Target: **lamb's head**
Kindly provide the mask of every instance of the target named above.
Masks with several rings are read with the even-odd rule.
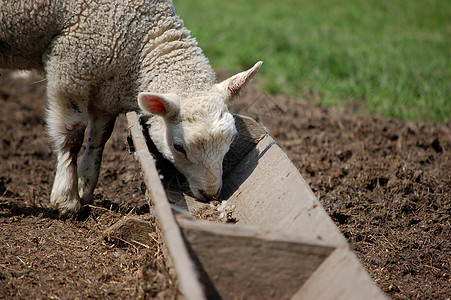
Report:
[[[139,94],[138,99],[139,104],[144,113],[149,113],[153,115],[149,120],[149,134],[157,148],[167,159],[171,161],[186,178],[195,197],[201,200],[210,200],[218,196],[222,186],[223,160],[225,155],[228,151],[236,132],[233,115],[229,113],[228,106],[241,90],[256,74],[262,63],[258,62],[255,66],[247,71],[238,74],[216,85],[205,91],[197,93],[191,98],[183,98],[174,94],[160,94],[143,92]]]

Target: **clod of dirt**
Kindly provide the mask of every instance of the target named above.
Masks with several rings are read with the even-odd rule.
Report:
[[[130,216],[131,217],[126,217],[117,222],[110,227],[104,231],[104,239],[115,244],[118,246],[123,246],[126,244],[143,247],[149,247],[148,245],[154,243],[157,239],[155,232],[156,232],[156,228],[154,222],[150,222],[149,220],[144,220],[138,217]]]

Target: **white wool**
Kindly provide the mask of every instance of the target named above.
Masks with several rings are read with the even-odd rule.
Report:
[[[128,111],[140,109],[137,99],[139,92],[153,93],[176,99],[176,108],[172,115],[152,114],[150,122],[150,135],[161,152],[187,177],[194,194],[199,198],[216,197],[222,183],[222,160],[236,130],[227,105],[252,78],[260,67],[260,62],[250,70],[239,74],[220,84],[216,84],[215,73],[197,43],[176,13],[171,0],[98,0],[94,1],[76,0],[22,0],[22,1],[0,1],[0,67],[14,69],[35,69],[45,74],[47,81],[47,121],[48,129],[58,161],[51,197],[51,201],[63,215],[70,215],[78,212],[82,205],[92,202],[93,191],[96,185],[104,146],[110,135],[117,115]],[[77,166],[77,155],[83,142],[84,131],[87,127],[89,132],[85,153]],[[173,149],[174,142],[182,143],[186,150],[186,160]]]

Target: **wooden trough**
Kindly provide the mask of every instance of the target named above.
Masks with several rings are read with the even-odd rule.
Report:
[[[176,272],[181,294],[188,299],[385,299],[385,295],[377,287],[349,247],[347,242],[314,195],[296,168],[263,127],[250,118],[235,115],[238,135],[224,161],[223,189],[220,198],[228,201],[222,214],[237,223],[231,224],[196,219],[193,215],[198,215],[199,211],[211,209],[211,205],[197,201],[181,188],[180,182],[175,175],[158,174],[158,167],[162,171],[170,169],[147,142],[137,115],[133,112],[127,114],[136,157],[141,164],[154,211],[161,231],[166,249],[166,255]]]

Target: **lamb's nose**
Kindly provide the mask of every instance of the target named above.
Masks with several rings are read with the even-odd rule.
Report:
[[[204,190],[200,190],[199,193],[208,201],[217,200],[217,196],[219,195],[220,189],[220,188],[215,191],[217,192],[212,193],[208,193]]]

